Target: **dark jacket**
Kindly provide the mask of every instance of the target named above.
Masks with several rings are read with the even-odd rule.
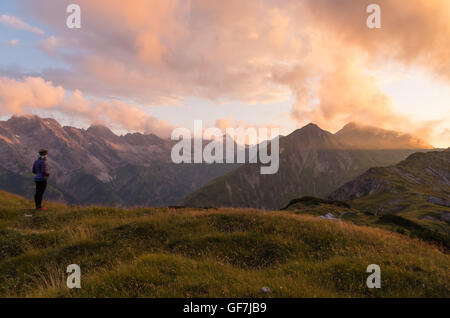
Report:
[[[49,176],[48,168],[47,165],[47,161],[45,157],[40,157],[34,162],[32,170],[33,174],[35,174],[35,180],[38,181],[42,181],[46,180]]]

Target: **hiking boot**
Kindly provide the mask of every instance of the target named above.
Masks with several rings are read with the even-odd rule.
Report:
[[[38,211],[45,211],[48,209],[43,207],[41,208],[35,209]]]

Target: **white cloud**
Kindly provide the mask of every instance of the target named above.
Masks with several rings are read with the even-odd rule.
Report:
[[[17,29],[26,31],[42,35],[46,33],[42,30],[36,27],[30,25],[23,21],[17,17],[4,14],[0,16],[0,23],[2,23],[9,26]]]

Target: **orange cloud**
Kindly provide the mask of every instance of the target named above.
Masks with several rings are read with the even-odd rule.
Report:
[[[170,136],[174,127],[167,122],[151,116],[137,107],[132,105],[127,104],[118,100],[113,100],[108,102],[102,101],[98,101],[86,100],[80,91],[75,91],[72,95],[61,107],[62,112],[69,115],[83,118],[88,120],[92,123],[100,123],[126,129],[130,131],[136,131],[146,133],[152,133],[164,137]]]
[[[190,1],[162,0],[158,1],[136,0],[130,3],[119,0],[103,1],[79,0],[83,15],[83,28],[74,32],[62,27],[61,14],[69,1],[42,0],[38,2],[31,0],[18,0],[29,9],[29,14],[52,26],[58,38],[69,38],[79,53],[61,57],[72,66],[71,70],[47,70],[43,76],[72,90],[79,89],[86,93],[107,98],[123,97],[147,104],[178,103],[186,96],[204,97],[217,102],[237,100],[248,103],[261,103],[287,100],[293,93],[297,99],[292,109],[292,117],[300,123],[315,121],[326,129],[335,130],[349,121],[359,121],[365,124],[408,131],[423,131],[426,124],[397,113],[391,100],[379,87],[372,73],[388,63],[397,63],[406,67],[423,69],[445,81],[450,80],[450,3],[446,0],[375,1],[382,7],[382,29],[370,30],[366,25],[366,7],[372,0],[294,0],[274,1],[266,0]],[[426,134],[436,139],[446,127],[444,123]]]
[[[450,81],[450,64],[448,60],[450,53],[450,2],[446,0],[418,0],[400,1],[382,0],[374,1],[382,8],[382,28],[374,30],[368,29],[365,24],[367,15],[365,11],[368,5],[375,2],[371,0],[354,1],[350,0],[341,0],[337,2],[333,0],[305,0],[299,8],[306,11],[307,22],[316,25],[316,27],[338,39],[346,46],[351,45],[359,47],[362,51],[370,56],[375,62],[384,63],[392,59],[410,66],[420,66],[445,79]]]
[[[65,90],[60,86],[54,86],[52,82],[45,82],[42,78],[32,77],[26,77],[23,82],[5,77],[0,77],[0,105],[1,103],[0,113],[5,114],[13,113],[16,114],[21,114],[31,109],[40,109],[51,108],[61,103],[65,96]]]
[[[169,137],[174,128],[167,122],[153,117],[136,106],[124,103],[118,100],[105,101],[89,100],[84,98],[81,91],[77,90],[68,98],[65,98],[66,92],[62,86],[55,86],[50,82],[45,82],[42,78],[36,77],[28,77],[21,81],[0,77],[0,114],[14,114],[19,115],[41,110],[49,110],[59,112],[65,115],[72,116],[86,120],[91,123],[103,123],[113,127],[146,133],[153,133],[163,137]]]

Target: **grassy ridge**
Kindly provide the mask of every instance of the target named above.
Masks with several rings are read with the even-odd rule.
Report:
[[[443,213],[450,213],[450,208],[437,206],[427,203],[423,204],[419,199],[412,197],[402,212],[395,214],[386,214],[378,215],[365,209],[368,205],[361,205],[361,202],[354,203],[359,200],[346,202],[327,200],[311,197],[304,197],[302,198],[293,200],[282,210],[287,210],[300,215],[305,215],[322,216],[330,213],[341,220],[347,221],[355,224],[381,228],[385,229],[429,242],[437,246],[447,254],[450,250],[450,237],[448,221],[437,219]],[[423,219],[428,215],[433,215],[437,217],[433,219]]]
[[[0,297],[34,297],[38,296],[65,297],[328,297],[450,297],[450,281],[448,272],[450,257],[433,246],[422,241],[386,231],[342,222],[337,223],[287,211],[264,212],[246,209],[162,209],[139,208],[126,210],[111,208],[78,208],[51,204],[48,212],[38,214],[31,218],[23,218],[24,210],[32,205],[29,201],[0,192]],[[70,290],[65,287],[67,264],[80,264],[82,273],[82,289]],[[373,263],[382,266],[382,288],[374,290],[366,288],[366,266]],[[268,286],[272,293],[261,294],[261,286]]]

